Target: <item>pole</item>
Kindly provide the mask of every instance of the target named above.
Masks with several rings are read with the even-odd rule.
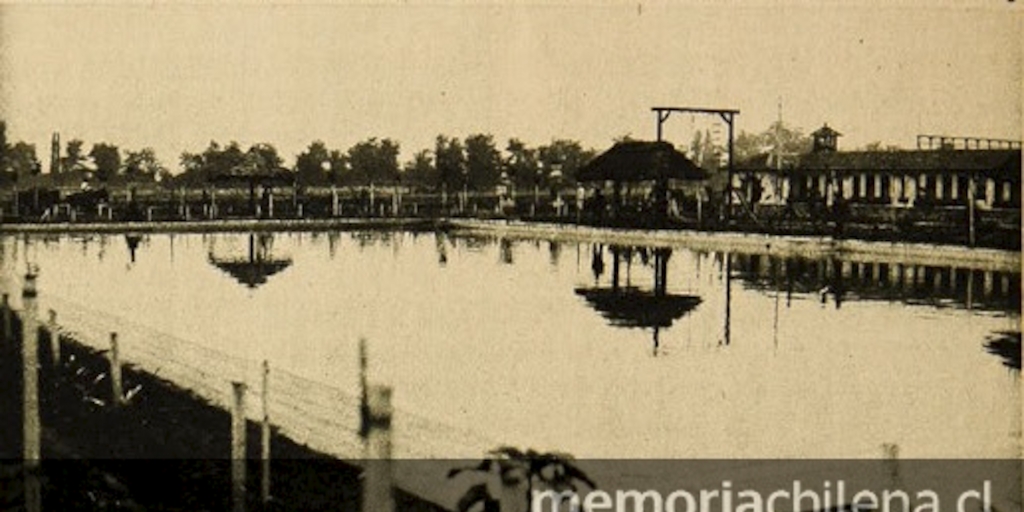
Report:
[[[120,362],[118,336],[117,332],[110,332],[110,344],[109,359],[112,395],[112,404],[116,407],[122,405],[124,394],[123,396],[122,374]]]
[[[367,447],[366,474],[363,489],[363,512],[394,512],[394,505],[392,495],[393,489],[391,459],[392,454],[391,429],[392,410],[391,401],[392,391],[390,387],[379,385],[372,385],[368,390],[369,424],[366,447]]]
[[[22,338],[23,386],[23,449],[25,496],[26,510],[33,512],[41,510],[41,486],[39,482],[41,430],[38,387],[38,328],[36,316],[37,303],[36,276],[31,268],[25,276],[23,292]]]
[[[723,337],[724,345],[730,345],[731,339],[731,253],[725,253],[724,258],[723,271],[725,282],[725,319]]]
[[[232,442],[231,449],[232,511],[245,512],[246,482],[245,468],[246,442],[246,421],[244,405],[244,398],[246,386],[243,382],[231,382],[233,399],[231,413],[232,424],[231,437]]]
[[[9,299],[9,293],[3,293],[2,296],[4,331],[3,341],[10,344],[13,340],[13,317]]]
[[[264,505],[270,503],[270,479],[271,475],[270,460],[270,452],[271,448],[270,443],[270,427],[268,402],[269,392],[269,364],[267,360],[263,360],[262,369],[261,403],[263,414],[261,429],[261,461],[262,465],[261,478],[261,498]]]
[[[723,114],[723,118],[727,122],[728,128],[728,178],[727,193],[728,193],[726,218],[728,221],[731,217],[732,201],[733,191],[732,193],[734,170],[734,161],[733,157],[734,149],[734,119],[732,114]]]
[[[975,231],[975,219],[976,197],[976,185],[973,175],[969,179],[967,194],[968,196],[968,214],[969,218],[968,223],[968,237],[969,247],[974,247],[976,238]]]
[[[49,316],[48,323],[48,328],[52,358],[52,363],[55,368],[59,368],[61,361],[61,351],[59,329],[57,322],[57,314],[55,310],[51,309],[48,312]]]
[[[369,424],[368,388],[367,377],[367,343],[365,338],[360,338],[359,343],[359,361],[360,407],[360,429],[359,434],[365,440],[368,434]]]

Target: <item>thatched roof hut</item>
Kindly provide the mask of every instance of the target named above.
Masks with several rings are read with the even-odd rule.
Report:
[[[646,181],[679,180],[694,181],[706,179],[706,173],[692,162],[682,153],[676,150],[672,144],[662,141],[630,141],[617,143],[610,149],[594,159],[577,172],[577,179],[582,182],[611,181],[622,183]]]

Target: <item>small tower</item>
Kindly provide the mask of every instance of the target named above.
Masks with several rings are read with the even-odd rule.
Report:
[[[833,152],[837,151],[838,143],[838,138],[842,134],[829,127],[826,122],[824,126],[811,134],[813,142],[812,152]]]
[[[51,140],[51,150],[50,173],[52,175],[56,175],[60,173],[60,137],[59,132],[53,132]]]

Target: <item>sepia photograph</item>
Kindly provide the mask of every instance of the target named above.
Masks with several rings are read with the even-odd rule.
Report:
[[[1024,490],[1021,377],[1021,146],[1024,135],[1024,11],[1012,0],[681,0],[636,0],[24,1],[0,2],[0,510],[483,512],[1021,512]]]

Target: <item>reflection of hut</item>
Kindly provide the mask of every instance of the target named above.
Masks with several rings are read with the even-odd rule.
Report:
[[[611,211],[614,218],[622,218],[624,208],[634,203],[623,196],[623,185],[636,185],[639,190],[645,192],[645,199],[649,204],[635,210],[652,212],[656,219],[664,219],[668,217],[670,188],[677,182],[688,182],[704,180],[706,176],[705,172],[694,164],[682,153],[676,150],[672,144],[662,141],[656,142],[630,141],[617,143],[609,150],[595,158],[577,172],[577,179],[582,182],[611,183],[612,190]],[[603,213],[603,194],[595,198],[598,217]]]
[[[142,236],[133,234],[125,234],[125,240],[129,251],[130,259],[131,263],[135,263],[136,259],[136,252],[142,240]]]
[[[985,346],[989,353],[1000,357],[1006,367],[1019,371],[1021,368],[1021,332],[1002,332],[989,339]]]
[[[687,295],[671,294],[667,292],[667,262],[671,254],[671,249],[661,248],[653,250],[654,284],[652,290],[645,290],[629,285],[619,286],[619,262],[624,254],[634,252],[628,249],[612,246],[610,250],[613,260],[612,282],[610,287],[579,287],[574,292],[585,299],[587,304],[594,309],[613,326],[636,328],[653,328],[654,351],[656,355],[659,343],[658,337],[660,329],[670,327],[677,319],[681,318],[701,304],[701,297]],[[594,250],[592,267],[604,266],[600,250]]]
[[[209,262],[229,275],[248,288],[253,289],[267,282],[268,278],[282,271],[293,263],[291,258],[276,258],[272,257],[273,234],[263,233],[265,234],[248,234],[248,254],[244,258],[236,255],[225,256],[215,255],[216,249],[212,248],[208,255]]]
[[[248,186],[249,194],[249,213],[255,215],[261,210],[257,208],[257,186],[264,191],[265,199],[264,211],[268,212],[267,216],[272,215],[273,205],[273,197],[272,193],[273,187],[294,186],[295,180],[295,173],[285,168],[267,168],[263,166],[247,163],[233,167],[229,171],[213,174],[208,181],[213,185],[232,186]]]

